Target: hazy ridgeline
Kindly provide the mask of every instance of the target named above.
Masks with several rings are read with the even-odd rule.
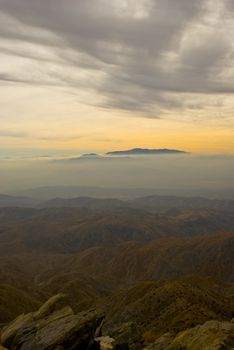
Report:
[[[0,193],[6,193],[31,188],[45,186],[67,185],[72,186],[86,186],[124,188],[129,189],[129,196],[132,197],[142,195],[159,194],[166,195],[206,196],[216,198],[234,198],[234,185],[233,181],[234,165],[234,157],[226,155],[200,155],[185,154],[187,155],[159,156],[117,157],[86,159],[79,158],[75,160],[71,158],[52,158],[40,157],[36,158],[8,159],[0,160],[1,175],[0,188]],[[119,197],[123,196],[116,191],[113,193],[104,194],[104,196]],[[142,191],[134,193],[133,188],[149,189],[147,191]],[[90,194],[95,197],[95,192]]]

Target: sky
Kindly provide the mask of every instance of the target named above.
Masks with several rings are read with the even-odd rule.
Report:
[[[175,148],[197,153],[234,154],[234,0],[228,0],[24,0],[0,0],[0,156],[6,157],[24,153],[34,155],[81,153],[89,151],[101,152],[136,147],[161,148]]]

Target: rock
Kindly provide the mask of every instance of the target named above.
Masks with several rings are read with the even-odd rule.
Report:
[[[234,323],[230,322],[208,321],[202,325],[191,328],[179,333],[175,336],[169,333],[164,335],[155,341],[155,343],[145,348],[144,350],[207,350],[234,350]]]
[[[134,348],[136,344],[140,344],[141,340],[141,332],[139,329],[138,325],[134,322],[129,321],[131,322],[125,322],[115,328],[112,329],[110,335],[112,337],[115,339],[115,345],[114,349],[117,350],[127,350],[130,348]]]
[[[56,310],[57,305],[64,299],[64,295],[57,295],[44,304],[37,312],[19,316],[16,320],[3,329],[2,333],[1,342],[3,346],[6,346],[12,350],[66,350],[74,349],[79,350],[86,350],[94,341],[97,329],[100,332],[99,328],[103,320],[104,315],[94,310],[83,312],[75,315],[73,311],[69,306]]]
[[[129,347],[127,343],[123,343],[119,344],[116,340],[108,336],[103,336],[95,339],[95,346],[94,346],[89,350],[129,350]]]
[[[66,294],[59,294],[51,298],[44,304],[42,306],[38,311],[31,313],[27,314],[23,314],[18,317],[5,328],[3,328],[1,335],[1,343],[6,345],[6,347],[10,345],[12,340],[15,336],[18,331],[19,330],[23,328],[28,324],[41,318],[45,317],[54,311],[59,303],[66,298]]]
[[[62,294],[58,294],[52,297],[45,303],[44,303],[38,311],[34,313],[34,319],[40,319],[47,316],[56,310],[57,306],[59,305],[67,299],[67,296],[68,295],[60,293]]]
[[[115,347],[115,340],[112,338],[108,336],[105,336],[97,338],[95,340],[99,345],[100,350],[113,350]]]

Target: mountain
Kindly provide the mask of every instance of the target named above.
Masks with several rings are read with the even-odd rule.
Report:
[[[13,196],[29,197],[37,199],[46,200],[57,198],[89,197],[102,198],[110,198],[126,200],[141,197],[151,196],[156,194],[162,196],[170,197],[174,196],[187,198],[200,196],[201,197],[206,197],[211,199],[216,198],[221,200],[224,199],[234,199],[234,192],[233,188],[229,188],[221,189],[217,188],[213,189],[203,188],[192,188],[188,189],[176,188],[162,188],[156,185],[155,188],[119,188],[105,187],[83,186],[73,186],[45,186],[36,188],[14,191],[7,193]]]
[[[65,199],[61,198],[57,198],[49,200],[40,204],[41,207],[44,208],[49,207],[47,208],[64,207],[79,208],[100,209],[104,209],[106,210],[120,207],[124,207],[126,206],[125,202],[122,201],[117,199],[107,198],[100,199],[88,197],[74,197],[76,198]]]
[[[191,197],[171,196],[167,196],[151,195],[153,196],[148,196],[135,199],[131,201],[131,205],[135,207],[144,208],[145,210],[149,210],[166,209],[164,210],[174,209],[178,210],[179,209],[212,209],[223,210],[234,211],[234,200],[223,200],[209,199],[202,197]]]
[[[81,208],[98,209],[102,210],[104,209],[108,210],[118,208],[127,208],[138,209],[146,211],[164,211],[169,210],[192,209],[206,209],[232,211],[234,210],[234,200],[213,200],[201,197],[189,197],[167,196],[152,195],[152,196],[143,197],[137,198],[130,200],[123,200],[111,198],[102,198],[84,197],[62,198],[56,198],[49,200],[45,202],[41,202],[39,206],[42,208],[51,207],[68,207]]]
[[[86,162],[98,162],[107,163],[107,162],[122,163],[124,161],[128,162],[134,160],[129,157],[115,157],[103,155],[100,155],[92,153],[90,154],[84,154],[77,157],[69,157],[52,160],[53,164],[54,162],[59,163],[65,163]]]
[[[115,247],[128,241],[139,242],[150,242],[158,239],[178,237],[190,238],[198,236],[208,236],[224,232],[234,232],[234,213],[229,211],[207,210],[192,210],[168,211],[161,213],[148,212],[140,209],[128,208],[122,207],[118,208],[119,201],[113,203],[117,206],[112,209],[107,208],[110,202],[103,200],[103,207],[96,209],[93,203],[93,208],[84,208],[84,204],[79,208],[59,207],[38,209],[12,208],[4,208],[0,209],[0,253],[4,255],[17,251],[21,252],[36,252],[73,253],[83,251],[89,248],[96,247]]]
[[[148,242],[126,242],[118,246],[112,247],[94,247],[74,255],[70,262],[69,258],[65,265],[60,269],[68,271],[76,271],[85,272],[89,276],[98,278],[99,276],[108,280],[114,276],[116,282],[121,285],[135,283],[136,281],[169,279],[190,274],[198,274],[202,276],[211,276],[219,278],[220,280],[234,282],[234,233],[213,235],[207,237],[179,238],[164,238]]]
[[[96,153],[86,153],[88,154],[84,154],[80,157],[90,158],[95,157],[93,158],[97,157],[100,157],[100,155]]]
[[[0,195],[0,207],[30,207],[34,208],[61,207],[87,208],[92,209],[108,210],[118,208],[128,208],[152,211],[164,211],[174,209],[178,210],[183,209],[206,209],[232,211],[234,210],[234,200],[227,200],[209,199],[202,197],[161,196],[159,195],[153,195],[141,197],[137,197],[133,199],[118,199],[111,197],[105,197],[103,193],[102,198],[98,196],[98,191],[102,189],[94,188],[87,189],[83,188],[68,188],[60,189],[54,188],[40,188],[29,191],[33,197],[2,195]],[[90,192],[96,192],[98,197],[83,196],[73,196],[77,191],[81,193]],[[47,191],[48,200],[45,201],[34,198],[42,196],[44,191]],[[55,192],[59,191],[63,195],[60,197],[52,197]],[[119,196],[118,198],[124,196],[124,190],[119,190]],[[105,193],[111,193],[107,188]],[[64,198],[65,193],[67,193],[67,198]]]
[[[27,292],[22,289],[17,288],[11,286],[7,284],[0,284],[0,325],[5,322],[11,320],[21,313],[28,312],[38,308],[39,302],[36,297]]]
[[[138,148],[134,148],[132,149],[120,151],[112,151],[105,153],[108,155],[114,156],[129,155],[165,155],[181,154],[185,154],[189,153],[181,150],[169,149],[152,149]]]
[[[83,154],[77,157],[70,157],[62,159],[56,160],[56,162],[69,162],[87,160],[100,160],[104,158],[104,157],[98,154],[94,153],[90,153],[86,154]]]
[[[84,197],[107,198],[128,199],[137,197],[141,196],[150,195],[155,191],[151,189],[139,189],[131,188],[133,189],[121,188],[115,188],[87,186],[44,186],[46,187],[41,187],[29,189],[18,191],[14,191],[11,195],[31,197],[38,199],[47,200],[60,197],[61,198]]]
[[[12,196],[4,194],[0,194],[0,207],[13,207],[11,206],[18,207],[32,207],[36,206],[39,202],[38,200],[32,198],[21,196]]]
[[[47,350],[52,349],[59,340],[60,349],[86,349],[87,342],[92,342],[91,350],[109,349],[140,350],[217,349],[231,349],[233,344],[234,286],[234,218],[233,201],[166,196],[149,196],[128,200],[82,197],[65,199],[61,198],[41,202],[32,208],[9,206],[0,208],[0,329],[1,337],[0,344],[5,346],[10,350],[22,350],[35,348]],[[67,294],[67,302],[64,309],[54,303],[61,294]],[[102,315],[98,322],[98,328],[95,320],[97,315]],[[94,338],[96,330],[103,337]]]

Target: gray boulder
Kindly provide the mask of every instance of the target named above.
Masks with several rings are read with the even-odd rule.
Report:
[[[202,325],[197,326],[193,328],[188,329],[175,335],[168,333],[162,336],[154,342],[155,343],[145,348],[144,350],[204,350],[234,350],[234,323],[232,322],[208,321]]]
[[[58,295],[53,297],[36,312],[20,316],[3,329],[1,337],[1,344],[11,350],[75,350],[84,350],[89,349],[92,345],[97,332],[100,332],[100,327],[104,318],[103,314],[93,310],[86,311],[75,315],[72,309],[68,306],[58,309],[58,306],[64,298],[64,295]]]

